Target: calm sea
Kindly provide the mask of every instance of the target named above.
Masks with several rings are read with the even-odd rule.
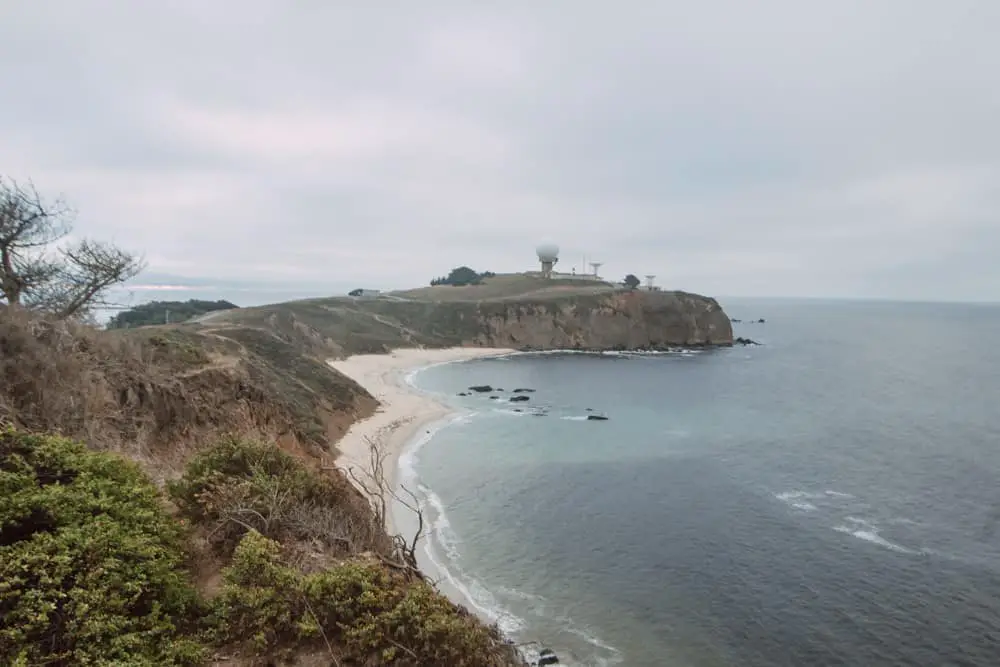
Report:
[[[999,665],[1000,657],[1000,306],[768,301],[723,303],[731,316],[767,322],[735,325],[736,334],[759,340],[764,346],[650,356],[524,355],[432,367],[411,376],[416,387],[448,397],[459,416],[414,444],[401,461],[404,480],[418,488],[433,527],[425,555],[438,564],[445,587],[459,590],[521,642],[538,639],[575,665]],[[506,390],[461,398],[456,394],[481,383]],[[534,389],[527,402],[508,402],[514,388]]]

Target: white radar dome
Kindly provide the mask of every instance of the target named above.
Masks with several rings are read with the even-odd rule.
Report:
[[[542,261],[554,261],[558,259],[559,249],[557,245],[550,243],[542,243],[536,249],[538,258]]]

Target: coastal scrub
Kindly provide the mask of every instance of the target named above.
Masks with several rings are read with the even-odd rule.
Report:
[[[200,665],[206,654],[201,644],[189,638],[193,619],[200,617],[200,603],[184,568],[183,530],[164,510],[158,491],[136,465],[113,455],[88,451],[83,445],[59,437],[24,434],[7,427],[0,431],[0,663],[15,665],[92,665],[116,663],[138,665]]]

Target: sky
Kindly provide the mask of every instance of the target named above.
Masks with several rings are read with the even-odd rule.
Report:
[[[44,195],[64,197],[77,212],[75,234],[110,241],[145,255],[149,268],[131,287],[136,301],[193,296],[228,298],[239,304],[342,293],[355,287],[386,289],[419,286],[461,264],[502,273],[534,269],[539,242],[559,244],[562,270],[580,269],[584,256],[602,263],[605,277],[654,274],[658,285],[713,295],[1000,301],[1000,3],[995,0],[777,0],[633,1],[560,0],[494,3],[279,0],[137,2],[133,0],[0,0],[0,174],[33,182]]]

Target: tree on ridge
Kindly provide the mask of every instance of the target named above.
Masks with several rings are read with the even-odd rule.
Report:
[[[25,186],[0,174],[0,303],[10,306],[18,306],[63,318],[86,318],[94,309],[111,305],[107,298],[110,289],[126,282],[140,273],[146,265],[142,258],[109,243],[84,238],[76,241],[66,240],[72,229],[73,212],[61,199],[49,202],[43,199],[29,181]]]

